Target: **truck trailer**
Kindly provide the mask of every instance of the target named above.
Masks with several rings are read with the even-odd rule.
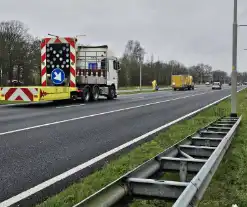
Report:
[[[171,80],[172,85],[170,86],[175,90],[173,91],[180,90],[186,90],[184,89],[190,90],[194,90],[194,88],[193,77],[189,75],[172,75]]]
[[[0,87],[0,100],[15,102],[37,102],[44,101],[75,100],[80,100],[87,102],[90,100],[97,101],[100,96],[104,96],[108,99],[113,99],[117,98],[118,78],[118,74],[120,70],[120,66],[119,61],[109,49],[107,45],[93,46],[86,46],[77,43],[77,38],[71,37],[56,37],[52,38],[43,38],[41,42],[41,86],[36,86]]]

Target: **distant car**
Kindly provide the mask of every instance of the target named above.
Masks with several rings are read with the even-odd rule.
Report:
[[[247,85],[247,82],[244,82],[243,85]]]
[[[205,83],[206,86],[210,86],[210,83],[208,82]]]
[[[213,82],[212,89],[213,90],[217,89],[218,90],[222,89],[221,84],[220,82]]]

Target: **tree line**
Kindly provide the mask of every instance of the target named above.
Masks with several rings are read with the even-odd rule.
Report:
[[[121,59],[121,63],[122,69],[120,76],[120,86],[138,86],[140,82],[140,65],[142,69],[142,85],[150,85],[153,80],[157,80],[159,85],[171,85],[171,75],[192,75],[195,83],[201,84],[201,83],[217,81],[224,83],[229,83],[231,80],[230,76],[224,71],[218,69],[214,69],[208,64],[200,63],[187,67],[182,63],[176,60],[164,61],[153,61],[153,56],[151,56],[150,60],[146,62],[143,62],[145,51],[141,45],[139,41],[129,40],[126,45],[124,53]],[[238,73],[238,82],[247,82],[247,71],[242,73]]]
[[[40,84],[36,74],[40,72],[40,40],[34,37],[28,33],[28,30],[22,22],[18,21],[4,21],[0,23],[0,85],[6,85],[11,84],[12,80],[27,84],[25,85]]]
[[[0,22],[0,86],[12,85],[15,82],[26,85],[40,85],[40,63],[41,59],[40,54],[40,39],[31,35],[24,23],[14,20],[9,21],[4,21]],[[204,83],[207,81],[216,81],[229,82],[230,78],[226,72],[219,70],[213,70],[212,66],[202,63],[194,64],[196,65],[188,67],[176,60],[164,61],[160,60],[155,62],[152,55],[150,60],[145,62],[144,59],[145,50],[141,45],[139,41],[129,40],[126,45],[125,50],[120,58],[121,66],[121,70],[119,74],[119,82],[120,86],[138,86],[140,78],[140,66],[142,69],[142,85],[150,85],[153,80],[156,79],[159,85],[169,85],[171,81],[171,74],[188,74],[192,75],[195,83]],[[247,81],[247,73],[239,73],[238,75],[239,81]]]

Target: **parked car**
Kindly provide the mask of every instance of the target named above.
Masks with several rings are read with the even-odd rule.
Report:
[[[208,82],[205,83],[206,86],[210,86],[210,83]]]
[[[213,82],[212,89],[213,90],[217,89],[218,90],[222,89],[221,84],[220,82]]]

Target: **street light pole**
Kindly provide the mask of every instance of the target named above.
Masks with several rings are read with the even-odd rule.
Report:
[[[231,84],[231,115],[232,117],[236,117],[237,115],[237,34],[238,30],[237,17],[237,0],[234,0],[234,12],[233,29],[233,33],[232,58],[232,67]]]
[[[139,62],[140,66],[139,64],[140,69],[139,67],[140,73],[140,84],[139,89],[141,92],[142,88],[142,65],[144,61],[144,57],[146,53],[144,52],[139,58]]]
[[[142,89],[142,62],[140,57],[140,92]]]

